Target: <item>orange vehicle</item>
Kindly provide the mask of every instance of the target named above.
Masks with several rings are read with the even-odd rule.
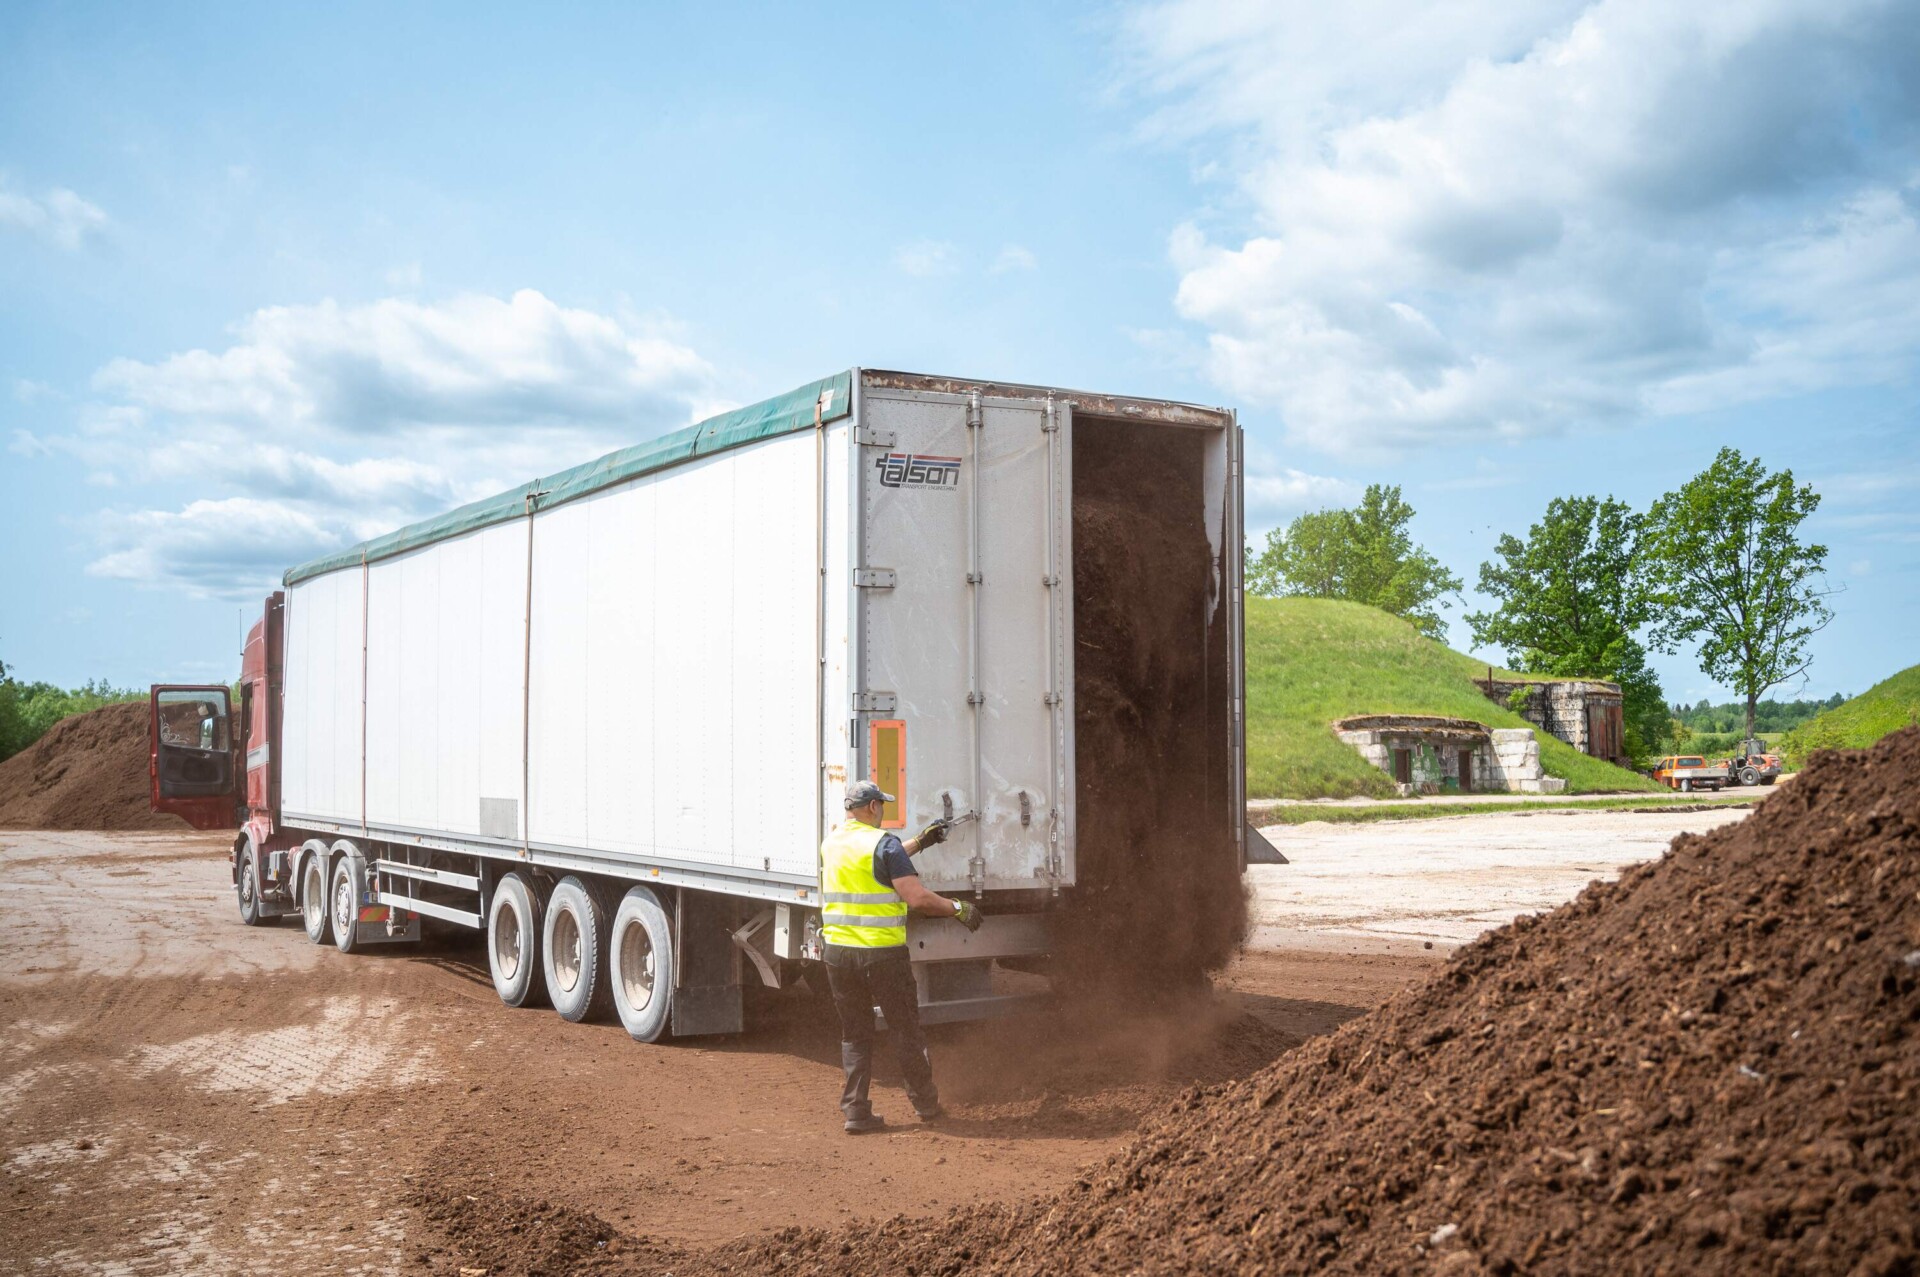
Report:
[[[1731,774],[1727,764],[1711,762],[1700,756],[1670,756],[1660,759],[1652,773],[1652,779],[1684,793],[1699,790],[1719,790],[1727,784]]]
[[[1749,786],[1774,784],[1783,769],[1781,757],[1767,750],[1765,743],[1756,736],[1741,742],[1738,753],[1726,761],[1730,783]]]

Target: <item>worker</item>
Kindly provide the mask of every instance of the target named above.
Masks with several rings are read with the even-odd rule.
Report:
[[[875,1005],[886,1016],[912,1105],[923,1122],[943,1117],[919,1021],[917,992],[907,948],[907,917],[910,910],[928,917],[953,919],[975,932],[981,924],[981,912],[970,902],[949,900],[924,887],[910,857],[945,840],[949,822],[936,821],[905,842],[881,828],[884,805],[897,800],[869,779],[848,784],[843,800],[848,816],[822,843],[823,932],[829,985],[841,1026],[844,1085],[841,1103],[847,1134],[865,1134],[885,1129],[885,1120],[873,1112],[869,1097],[875,1029]]]

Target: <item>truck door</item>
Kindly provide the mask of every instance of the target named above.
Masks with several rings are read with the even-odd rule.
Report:
[[[150,774],[152,810],[179,815],[195,829],[206,830],[238,828],[238,782],[240,771],[234,738],[229,689],[224,686],[153,685],[150,690]]]
[[[886,821],[906,836],[942,816],[966,817],[946,843],[919,858],[922,877],[938,891],[1041,889],[1073,883],[1069,633],[1067,439],[1072,424],[1066,403],[871,388],[864,398],[859,460],[856,748],[861,770],[902,800],[886,810]]]

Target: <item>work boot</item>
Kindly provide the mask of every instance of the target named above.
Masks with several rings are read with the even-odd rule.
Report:
[[[916,1106],[915,1112],[921,1122],[934,1122],[947,1116],[947,1111],[936,1101],[932,1105],[925,1107]]]
[[[843,1128],[846,1134],[855,1135],[879,1132],[886,1128],[885,1119],[877,1114],[871,1114],[862,1118],[849,1118],[845,1123]]]

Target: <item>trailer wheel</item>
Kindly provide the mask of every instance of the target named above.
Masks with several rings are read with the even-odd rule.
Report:
[[[571,874],[556,885],[548,900],[542,931],[541,957],[547,992],[554,1009],[571,1023],[604,1017],[611,997],[606,973],[609,926],[608,913],[584,882]]]
[[[542,971],[542,911],[539,896],[520,874],[511,872],[503,876],[495,886],[488,917],[487,948],[490,971],[498,995],[507,1006],[518,1007],[539,1003],[546,988]]]
[[[325,860],[324,856],[316,854],[307,857],[303,865],[301,880],[301,899],[303,920],[307,936],[316,944],[326,944],[333,939],[328,897]]]
[[[241,921],[248,926],[258,926],[267,921],[260,895],[252,855],[249,850],[242,850],[239,855],[240,869],[236,883],[236,894]]]
[[[1757,786],[1759,782],[1759,771],[1749,766],[1741,769],[1738,774],[1739,782],[1744,786]]]
[[[329,896],[334,944],[340,952],[350,954],[357,952],[362,947],[357,940],[357,926],[360,904],[360,889],[352,857],[343,855],[338,858],[333,869],[331,890]]]
[[[655,894],[645,886],[634,886],[627,891],[614,914],[611,930],[609,983],[615,1009],[624,1027],[635,1040],[652,1043],[667,1035],[675,980],[674,952],[667,914]]]

